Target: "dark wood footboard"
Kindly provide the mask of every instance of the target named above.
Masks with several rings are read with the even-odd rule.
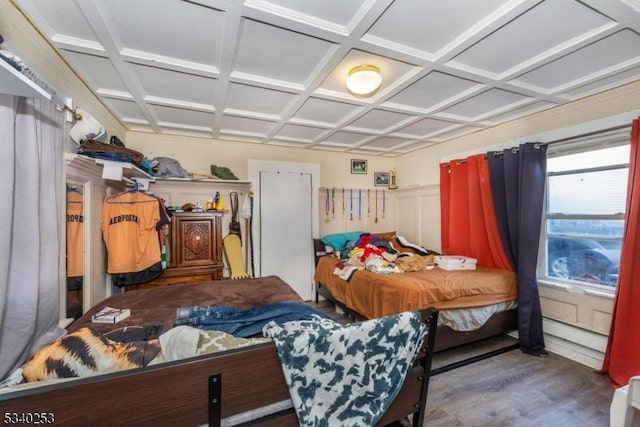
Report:
[[[283,376],[275,345],[268,343],[255,346],[122,372],[57,383],[0,395],[0,407],[4,413],[50,413],[56,424],[103,426],[126,425],[146,426],[169,425],[220,425],[221,420],[255,409],[284,402],[289,399],[289,392]],[[430,329],[419,355],[398,396],[378,425],[385,425],[414,413],[414,426],[421,426],[425,407],[437,320],[437,310],[423,310],[423,320]],[[290,409],[253,421],[253,425],[296,426],[298,422],[294,410]]]

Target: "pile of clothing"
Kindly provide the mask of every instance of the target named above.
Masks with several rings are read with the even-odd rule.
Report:
[[[366,269],[370,271],[386,274],[404,272],[396,264],[398,253],[387,240],[372,234],[364,233],[356,240],[348,242],[341,251],[341,259],[336,265],[334,273],[343,279],[348,281],[355,271]]]
[[[385,274],[400,273],[434,268],[434,256],[435,252],[410,243],[394,233],[390,240],[384,237],[385,233],[380,235],[365,233],[360,234],[359,238],[347,242],[340,251],[340,261],[335,265],[334,274],[340,277],[344,280],[349,281],[355,271],[364,270]]]

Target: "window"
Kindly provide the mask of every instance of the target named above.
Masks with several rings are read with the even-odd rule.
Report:
[[[612,289],[617,282],[624,222],[628,168],[630,149],[627,129],[583,141],[574,141],[549,145],[547,159],[547,186],[543,227],[544,242],[538,276],[579,284]]]

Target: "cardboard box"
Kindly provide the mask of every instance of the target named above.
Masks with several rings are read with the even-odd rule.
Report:
[[[463,256],[447,255],[449,256],[435,256],[434,259],[435,263],[441,268],[445,270],[475,270],[477,263],[477,259]]]

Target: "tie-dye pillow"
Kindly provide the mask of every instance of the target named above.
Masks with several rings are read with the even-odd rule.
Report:
[[[23,377],[29,382],[51,379],[90,376],[146,366],[158,353],[160,348],[158,339],[146,341],[120,342],[109,339],[89,327],[84,327],[70,334],[64,336],[41,349],[25,362],[23,369]]]

